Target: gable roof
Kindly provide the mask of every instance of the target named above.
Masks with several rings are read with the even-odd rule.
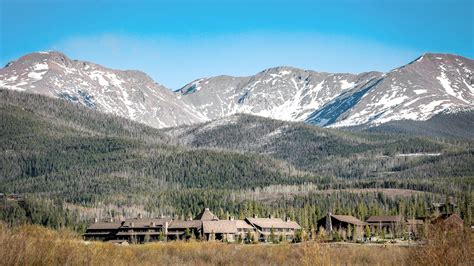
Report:
[[[168,228],[169,229],[177,229],[196,228],[201,228],[202,224],[202,221],[200,220],[191,220],[187,221],[179,220],[172,220]]]
[[[464,221],[458,214],[454,213],[450,214],[442,214],[432,221],[433,224],[439,223],[443,223],[447,225],[458,225],[463,226],[464,222]]]
[[[89,225],[89,227],[85,230],[114,230],[118,229],[121,225],[121,222],[97,222]]]
[[[458,223],[462,225],[464,222],[464,221],[458,214],[454,213],[452,214],[448,217],[446,218],[446,222],[451,222],[449,223],[453,222]]]
[[[205,208],[193,219],[196,220],[207,221],[216,220],[220,220],[208,209],[210,208]]]
[[[246,222],[247,221],[241,220],[235,220],[236,225],[237,229],[253,229],[255,228]]]
[[[221,220],[217,221],[203,221],[203,232],[206,233],[237,233],[237,229],[236,222],[231,220]]]
[[[368,223],[395,223],[403,221],[403,216],[399,215],[395,216],[370,216],[367,220]]]
[[[129,218],[124,221],[122,226],[125,227],[131,227],[132,223],[133,223],[133,227],[139,228],[152,227],[162,227],[166,222],[170,223],[171,222],[171,218]],[[155,224],[154,225],[154,226],[151,225]]]
[[[366,223],[360,220],[353,216],[349,215],[335,215],[331,214],[331,217],[337,220],[351,224],[362,226],[367,224]]]
[[[252,224],[257,226],[261,228],[278,228],[297,229],[301,229],[300,225],[293,221],[284,222],[281,218],[246,218],[246,220]]]

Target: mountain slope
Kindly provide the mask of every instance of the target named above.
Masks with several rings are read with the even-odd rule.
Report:
[[[407,119],[418,120],[425,120],[440,112],[472,109],[474,105],[474,61],[463,57],[443,54],[426,54],[413,62],[384,74],[376,72],[363,73],[358,75],[322,73],[286,67],[270,68],[253,76],[240,78],[225,76],[196,80],[179,90],[183,101],[194,107],[210,120],[238,113],[246,113],[275,119],[291,121],[304,121],[322,126],[338,127],[360,125],[377,125],[390,121]]]
[[[164,131],[184,145],[199,148],[210,148],[221,150],[239,151],[245,154],[251,153],[270,156],[276,159],[286,161],[300,170],[314,173],[320,175],[354,179],[361,178],[397,175],[401,177],[414,177],[413,173],[408,175],[404,172],[413,167],[435,161],[440,162],[438,166],[444,165],[451,157],[455,157],[462,153],[462,170],[473,166],[464,165],[472,155],[463,153],[467,150],[472,149],[474,143],[467,141],[459,143],[447,143],[428,138],[379,134],[355,133],[332,129],[327,129],[301,123],[280,121],[249,115],[235,115],[225,118],[201,124],[168,129]],[[454,163],[448,169],[454,168]]]
[[[343,93],[314,112],[305,121],[316,125],[336,127],[361,125],[365,124],[375,125],[398,120],[426,120],[441,112],[453,112],[461,110],[469,110],[474,108],[474,61],[463,57],[443,54],[426,54],[407,65],[393,70],[379,78],[362,86]]]
[[[213,188],[217,189],[236,188],[245,188],[275,184],[292,184],[318,180],[315,176],[302,176],[288,175],[285,163],[266,156],[240,154],[232,151],[217,151],[205,149],[198,150],[176,145],[172,139],[156,129],[112,115],[102,113],[62,100],[49,98],[41,95],[5,90],[0,90],[0,178],[0,192],[35,193],[51,196],[58,196],[70,202],[93,202],[97,200],[119,201],[121,197],[138,199],[143,195],[180,189]]]
[[[403,134],[413,136],[444,137],[442,138],[461,138],[473,140],[474,138],[474,111],[466,111],[468,112],[446,113],[441,113],[425,121],[402,120],[389,122],[376,127],[372,127],[364,130],[371,132],[394,134]]]
[[[222,76],[197,80],[185,86],[177,92],[181,94],[183,101],[193,106],[210,120],[220,118],[238,113],[246,113],[275,119],[291,121],[302,121],[313,111],[346,90],[356,87],[382,74],[375,72],[356,75],[350,74],[338,74],[322,73],[288,67],[278,67],[269,69],[250,77],[236,77]]]
[[[9,64],[4,68],[0,70],[0,88],[4,88],[41,94],[53,97],[66,99],[72,102],[80,103],[90,108],[124,117],[156,127],[165,127],[198,122],[204,120],[193,109],[181,103],[174,94],[164,87],[156,83],[147,75],[138,71],[124,71],[109,69],[96,64],[70,59],[60,52],[41,52],[29,54]]]

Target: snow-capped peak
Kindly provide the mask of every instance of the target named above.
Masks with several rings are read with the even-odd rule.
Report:
[[[472,109],[474,100],[474,60],[454,55],[426,53],[409,63],[387,73],[371,72],[358,74],[336,73],[324,73],[284,66],[266,69],[252,76],[244,77],[220,76],[196,79],[176,92],[172,92],[155,82],[144,73],[137,71],[124,71],[111,69],[89,62],[72,60],[60,52],[48,51],[28,54],[10,63],[0,71],[0,87],[3,88],[44,94],[83,104],[101,111],[123,116],[156,127],[167,127],[213,120],[239,113],[245,113],[283,120],[294,121],[303,121],[323,126],[338,127],[360,125],[376,125],[390,121],[404,119],[425,120],[438,113],[450,110]]]

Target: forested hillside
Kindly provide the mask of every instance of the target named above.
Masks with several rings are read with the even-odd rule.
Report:
[[[369,132],[376,132],[380,133],[412,135],[433,137],[452,138],[474,139],[474,111],[464,111],[466,112],[448,113],[441,113],[425,121],[402,120],[389,122],[380,126],[366,129]]]
[[[0,209],[2,220],[33,222],[55,227],[67,226],[81,230],[77,224],[93,217],[147,215],[176,215],[187,217],[197,213],[203,207],[211,207],[222,219],[231,214],[240,217],[254,214],[283,216],[288,215],[309,230],[328,209],[341,214],[352,214],[362,219],[372,214],[402,213],[412,217],[427,215],[426,210],[431,202],[444,200],[446,196],[453,196],[458,203],[460,215],[470,220],[473,176],[474,171],[472,142],[424,138],[412,138],[363,133],[358,134],[319,128],[299,123],[289,123],[249,116],[238,116],[193,127],[158,130],[114,116],[102,114],[62,100],[11,91],[0,90],[0,124],[1,130],[0,193],[19,193],[25,196],[28,205],[4,201]],[[386,188],[408,189],[409,193],[388,195]],[[425,153],[436,154],[419,156],[412,153]],[[30,208],[26,206],[47,206],[43,208]]]
[[[191,126],[169,129],[166,132],[185,145],[201,148],[211,148],[264,154],[280,160],[284,160],[301,170],[320,175],[351,179],[394,175],[409,178],[424,177],[428,174],[423,164],[441,171],[430,171],[431,177],[448,176],[461,176],[474,172],[474,164],[465,163],[472,159],[472,153],[474,149],[474,142],[470,140],[433,139],[424,137],[412,137],[404,135],[355,133],[312,126],[302,123],[285,122],[247,115],[236,115],[231,117],[195,126]]]
[[[154,190],[155,186],[164,187],[170,186],[189,187],[241,187],[260,186],[275,183],[302,182],[303,180],[292,175],[282,175],[282,171],[287,169],[283,163],[265,157],[227,152],[189,149],[169,144],[173,141],[154,129],[119,118],[95,113],[77,105],[40,96],[21,94],[2,90],[1,110],[3,155],[2,166],[2,186],[18,192],[37,192],[43,190],[53,191],[75,201],[90,200],[97,194],[128,190]]]

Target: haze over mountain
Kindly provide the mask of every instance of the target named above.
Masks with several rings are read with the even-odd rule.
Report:
[[[275,119],[291,121],[303,121],[313,124],[330,127],[359,126],[372,126],[399,120],[426,120],[440,113],[474,109],[474,61],[464,57],[446,54],[425,54],[411,63],[386,73],[372,72],[358,74],[336,73],[325,73],[286,67],[279,67],[268,69],[249,77],[220,76],[195,80],[174,93],[155,82],[143,72],[114,70],[92,63],[73,60],[58,52],[41,52],[27,55],[9,64],[0,71],[0,88],[4,88],[42,94],[79,103],[102,112],[111,113],[159,128],[198,123],[229,116],[238,113],[251,114]]]

